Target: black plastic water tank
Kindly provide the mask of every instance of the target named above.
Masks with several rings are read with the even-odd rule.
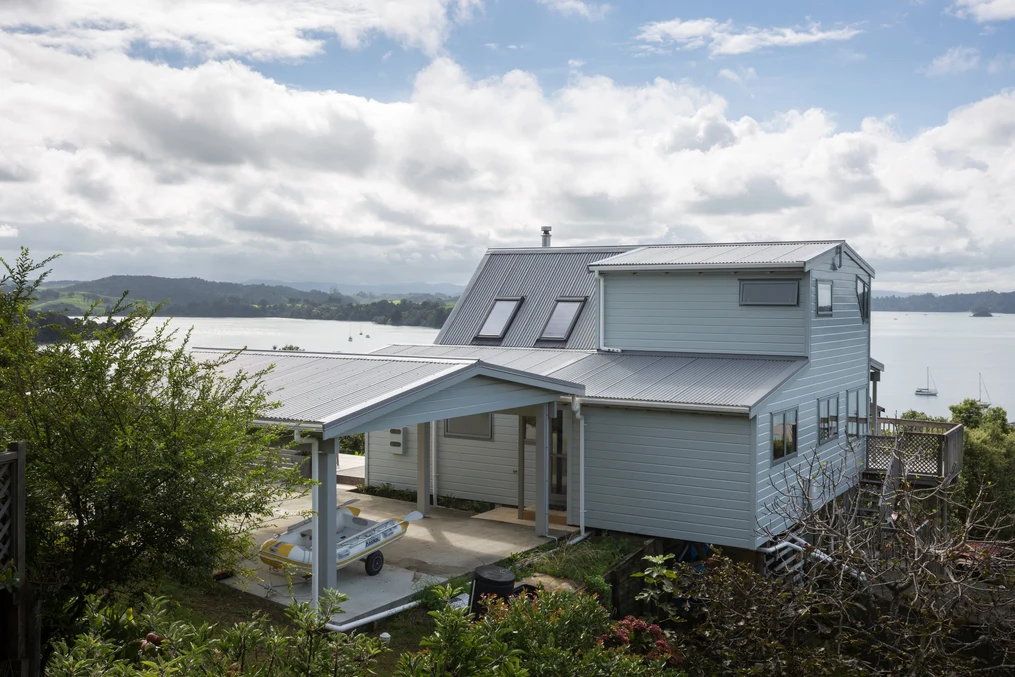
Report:
[[[481,615],[484,610],[480,602],[483,596],[492,595],[506,600],[513,594],[515,587],[515,576],[509,569],[495,566],[482,566],[475,569],[472,589],[470,597],[470,609],[473,614]]]

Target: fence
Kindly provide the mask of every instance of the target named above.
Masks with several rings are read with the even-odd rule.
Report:
[[[25,517],[26,495],[25,475],[26,455],[24,443],[16,443],[0,454],[0,675],[13,675],[19,677],[32,677],[39,674],[41,653],[38,617],[38,604],[33,587],[27,579]]]
[[[962,468],[963,456],[963,427],[959,424],[895,419],[880,419],[876,433],[866,438],[867,457],[866,470],[886,472],[897,447],[903,462],[907,476],[943,477]]]

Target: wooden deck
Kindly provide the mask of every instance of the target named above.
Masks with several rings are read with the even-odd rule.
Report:
[[[961,470],[963,461],[963,428],[962,424],[896,419],[879,419],[877,429],[866,438],[866,461],[864,472],[885,474],[889,469],[894,455],[899,454],[907,480],[915,482],[935,482],[947,477],[954,477]]]

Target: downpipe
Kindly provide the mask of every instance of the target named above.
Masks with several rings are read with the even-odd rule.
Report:
[[[416,607],[421,603],[421,599],[412,602],[386,610],[370,616],[354,620],[342,625],[330,623],[325,624],[325,629],[333,632],[346,633],[363,626],[377,621],[385,619]]]
[[[581,410],[581,399],[575,395],[571,400],[571,406],[573,414],[579,423],[579,517],[579,522],[580,530],[579,535],[568,542],[572,544],[579,542],[587,537],[585,517],[586,510],[585,501],[586,497],[585,476],[585,420]]]

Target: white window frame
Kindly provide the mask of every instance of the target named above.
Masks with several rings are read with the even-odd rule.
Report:
[[[513,322],[524,300],[524,296],[516,296],[512,297],[499,297],[495,298],[489,309],[475,338],[482,339],[488,339],[499,340],[503,339]],[[489,320],[492,313],[497,306],[498,302],[514,302],[513,308],[510,314],[504,323],[499,334],[486,334],[482,333],[483,329]]]
[[[740,279],[740,285],[739,306],[765,306],[788,307],[798,307],[800,294],[799,290],[800,286],[800,279]],[[795,300],[791,303],[769,303],[744,301],[744,289],[746,284],[759,284],[763,285],[776,284],[782,285],[789,283],[794,283],[796,290],[794,297]]]
[[[770,419],[770,436],[771,440],[770,449],[770,459],[773,464],[783,462],[796,456],[799,451],[799,412],[797,407],[792,408],[772,413]],[[786,453],[785,448],[785,440],[784,433],[781,435],[783,443],[783,454],[776,459],[775,452],[776,435],[775,430],[777,417],[783,417],[783,424],[785,427],[785,415],[792,414],[794,418],[794,445],[792,453]]]
[[[478,414],[462,417],[457,417],[454,419],[445,419],[444,424],[444,437],[448,438],[461,439],[486,440],[488,441],[493,439],[493,413],[486,413],[484,414]],[[488,417],[488,433],[477,434],[452,431],[450,425],[452,421],[464,418],[480,417],[481,416]]]
[[[835,394],[820,398],[817,405],[818,447],[839,438],[839,422],[840,415],[839,403],[840,393]],[[822,423],[821,409],[823,403],[827,404],[828,420],[833,419],[833,401],[834,403],[834,418],[835,420],[834,429],[830,423],[826,425]]]
[[[820,280],[816,280],[815,297],[815,306],[816,316],[821,317],[829,317],[834,315],[834,282],[831,280]],[[829,305],[825,311],[820,303],[821,289],[823,285],[827,285],[829,290]]]

